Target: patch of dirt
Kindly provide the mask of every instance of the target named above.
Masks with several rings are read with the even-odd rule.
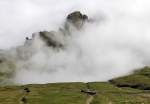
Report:
[[[91,102],[92,102],[94,97],[92,95],[88,95],[88,97],[86,101],[86,104],[91,104]]]

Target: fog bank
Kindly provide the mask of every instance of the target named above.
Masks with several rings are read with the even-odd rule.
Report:
[[[77,82],[102,81],[106,81],[110,79],[131,73],[136,69],[146,66],[149,66],[150,62],[149,53],[150,53],[150,49],[148,48],[150,44],[150,29],[149,31],[150,23],[150,15],[149,10],[150,0],[125,0],[94,0],[90,1],[84,0],[71,0],[69,1],[63,0],[2,0],[0,2],[0,10],[1,14],[0,23],[0,49],[2,49],[0,57],[4,57],[7,61],[1,64],[0,73],[10,74],[11,72],[11,77],[7,78],[10,81],[14,83],[26,84],[31,83],[40,83],[63,82]],[[89,16],[90,22],[85,23],[81,29],[76,29],[72,28],[70,31],[70,36],[64,36],[59,32],[59,28],[63,28],[68,14],[77,10]],[[53,47],[49,47],[38,37],[36,37],[31,46],[24,46],[25,38],[26,37],[32,38],[32,34],[35,34],[40,31],[45,31],[43,30],[49,31],[53,30],[56,31],[56,40],[58,40],[64,44],[65,48],[61,49],[54,49]]]

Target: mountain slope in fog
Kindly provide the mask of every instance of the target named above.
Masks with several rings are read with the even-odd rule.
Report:
[[[38,53],[43,52],[42,54],[49,55],[51,55],[51,51],[53,51],[53,53],[57,53],[60,51],[66,50],[70,41],[71,41],[72,33],[72,31],[77,31],[81,29],[85,23],[85,22],[89,22],[88,18],[89,17],[85,15],[80,13],[79,11],[75,11],[67,16],[66,21],[64,24],[64,27],[58,29],[60,30],[56,31],[42,31],[35,33],[32,34],[32,38],[26,37],[26,39],[24,45],[11,49],[7,50],[0,50],[0,83],[2,84],[13,83],[14,79],[13,79],[15,76],[17,71],[25,69],[26,70],[30,70],[33,68],[37,68],[38,66],[35,62],[35,65],[37,65],[37,67],[35,66],[34,65],[34,56],[37,58],[41,58],[35,55],[38,55]],[[44,67],[45,63],[42,63],[43,60],[38,59],[38,62],[44,65],[43,65],[37,69],[40,69],[41,67],[41,71],[42,71]],[[45,52],[49,52],[50,53],[45,53]],[[47,55],[46,57],[48,57]]]
[[[148,61],[146,57],[148,51],[140,47],[136,47],[132,44],[128,44],[128,36],[127,38],[127,44],[121,41],[125,39],[118,39],[122,34],[118,33],[116,38],[110,37],[115,34],[109,29],[113,27],[112,26],[109,21],[105,21],[103,14],[97,21],[95,18],[90,18],[86,15],[78,11],[74,11],[76,12],[71,13],[67,16],[63,25],[58,28],[58,30],[52,31],[42,31],[34,33],[29,37],[25,37],[25,44],[6,50],[0,50],[0,81],[1,85],[10,84],[29,84],[38,83],[42,84],[46,83],[63,82],[78,82],[107,81],[113,78],[132,73],[132,71],[143,66],[148,65]],[[113,30],[118,31],[119,30]]]

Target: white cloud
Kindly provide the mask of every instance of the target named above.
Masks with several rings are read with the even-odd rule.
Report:
[[[70,1],[62,0],[1,0],[0,3],[0,44],[0,48],[4,49],[17,46],[23,44],[25,36],[31,36],[33,32],[37,32],[41,30],[57,30],[64,23],[66,15],[75,10],[79,10],[83,13],[87,14],[91,18],[95,19],[96,23],[91,24],[87,24],[84,29],[78,32],[74,32],[74,34],[71,39],[72,39],[68,46],[68,49],[57,52],[50,50],[50,52],[44,48],[42,48],[43,50],[38,52],[31,59],[26,62],[24,62],[25,66],[32,65],[27,70],[22,67],[21,66],[22,70],[18,71],[14,80],[20,83],[42,83],[53,82],[76,81],[105,81],[111,78],[126,74],[137,68],[150,64],[149,52],[150,38],[149,34],[150,20],[149,21],[150,13],[149,14],[150,6],[149,8],[150,3],[149,0],[94,0],[74,0],[68,0]],[[40,58],[40,62],[36,60]]]

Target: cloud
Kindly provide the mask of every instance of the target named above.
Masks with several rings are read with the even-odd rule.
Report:
[[[17,70],[15,73],[14,82],[26,84],[27,83],[42,83],[57,82],[80,81],[106,81],[112,78],[128,74],[129,73],[136,69],[150,64],[150,60],[149,55],[150,49],[148,48],[150,44],[149,25],[150,22],[149,17],[150,16],[149,11],[150,10],[149,6],[150,2],[147,0],[125,0],[94,0],[90,1],[84,0],[71,0],[66,2],[65,0],[16,0],[12,1],[8,0],[0,0],[0,10],[1,14],[0,25],[0,49],[10,49],[10,54],[12,50],[15,50],[11,47],[21,46],[24,42],[24,38],[27,36],[31,37],[32,33],[37,32],[43,30],[53,30],[57,31],[59,27],[63,27],[63,24],[67,15],[71,12],[77,10],[88,15],[90,19],[92,19],[94,23],[87,23],[84,28],[79,31],[72,31],[72,36],[65,40],[67,45],[65,50],[61,50],[57,51],[47,47],[40,41],[37,41],[31,48],[36,51],[31,58],[25,61],[17,61]]]

